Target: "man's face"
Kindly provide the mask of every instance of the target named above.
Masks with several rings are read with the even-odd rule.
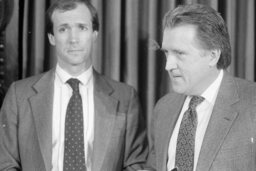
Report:
[[[168,71],[171,81],[172,88],[175,92],[184,94],[189,95],[199,95],[210,85],[213,76],[212,71],[218,69],[213,64],[213,59],[210,51],[205,50],[200,46],[199,42],[196,37],[196,26],[190,25],[182,25],[171,28],[167,28],[164,30],[163,37],[162,48],[165,53],[166,57],[166,65],[165,69]]]
[[[97,31],[93,31],[92,24],[92,17],[90,12],[88,8],[83,4],[77,4],[77,8],[67,11],[55,10],[52,15],[53,27],[53,31],[54,35],[48,33],[49,40],[52,45],[56,47],[57,60],[60,66],[67,70],[71,67],[76,66],[86,69],[91,66],[92,62],[91,56],[93,43],[97,36]]]

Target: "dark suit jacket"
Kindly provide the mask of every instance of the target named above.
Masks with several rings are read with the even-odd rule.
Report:
[[[0,170],[4,170],[45,171],[50,171],[52,166],[52,111],[54,84],[54,69],[49,72],[13,83],[9,89],[2,107],[0,115],[0,142]],[[93,160],[92,171],[113,171],[132,170],[139,169],[144,162],[147,155],[147,144],[145,140],[146,135],[145,128],[145,121],[142,116],[137,96],[134,89],[122,83],[117,82],[100,75],[94,70],[94,90],[95,118]]]
[[[221,84],[209,123],[204,137],[197,165],[197,171],[256,171],[256,147],[255,143],[256,139],[256,88],[255,83],[250,82],[237,78],[232,77],[228,73],[224,73],[224,77]],[[184,95],[174,93],[170,93],[158,101],[155,108],[149,135],[150,145],[150,154],[148,160],[149,165],[158,171],[166,171],[167,169],[168,151],[169,141],[185,99]]]

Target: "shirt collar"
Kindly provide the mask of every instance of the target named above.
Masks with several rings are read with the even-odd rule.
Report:
[[[87,85],[91,79],[92,77],[92,66],[91,66],[85,71],[79,75],[75,77],[71,75],[59,66],[59,64],[57,64],[56,69],[56,74],[62,84],[64,84],[71,78],[77,78],[83,85]]]

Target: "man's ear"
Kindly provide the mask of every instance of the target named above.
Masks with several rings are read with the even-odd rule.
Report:
[[[55,44],[55,39],[54,35],[53,35],[50,33],[48,33],[48,38],[51,45],[55,46],[56,42]]]
[[[93,40],[96,41],[98,36],[98,31],[93,31]]]
[[[220,58],[221,53],[220,49],[213,49],[215,50],[211,50],[209,56],[210,54],[210,60],[209,65],[210,67],[217,66],[217,64]]]

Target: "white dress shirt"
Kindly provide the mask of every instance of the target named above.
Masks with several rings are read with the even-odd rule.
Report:
[[[57,64],[56,68],[54,84],[53,112],[52,119],[52,171],[63,171],[64,146],[65,124],[66,111],[68,103],[73,91],[72,89],[66,81],[73,77],[65,71]],[[92,66],[90,68],[77,77],[74,77],[80,80],[79,89],[82,99],[83,108],[84,128],[84,138],[85,160],[87,171],[91,171],[91,166],[92,162],[91,159],[93,146],[94,134],[94,110],[93,85]]]
[[[196,130],[195,144],[194,161],[194,171],[196,170],[196,167],[201,147],[206,129],[212,113],[213,108],[219,89],[223,76],[223,70],[221,70],[218,76],[212,84],[205,90],[201,96],[205,98],[205,99],[202,103],[198,105],[196,109],[197,113],[198,124]],[[191,96],[187,96],[180,114],[176,124],[172,135],[169,143],[168,154],[168,158],[167,167],[168,171],[173,170],[171,169],[175,168],[175,163],[176,147],[178,135],[179,130],[182,119],[185,112],[188,108],[190,100],[191,100]]]

